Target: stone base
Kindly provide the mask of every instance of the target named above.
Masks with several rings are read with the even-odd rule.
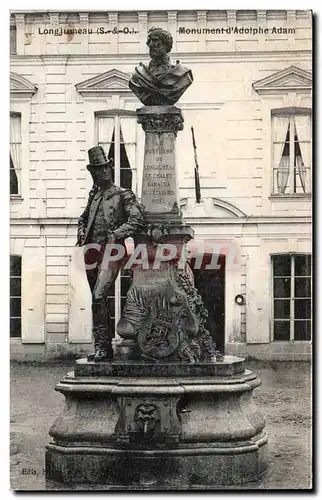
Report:
[[[49,445],[46,452],[46,469],[47,477],[63,483],[105,484],[109,486],[121,486],[125,488],[140,487],[140,489],[162,488],[173,489],[187,488],[195,486],[226,486],[239,485],[251,482],[258,481],[267,468],[266,444],[267,440],[266,434],[262,433],[254,438],[251,443],[240,443],[236,446],[220,446],[208,447],[182,448],[149,452],[138,449],[124,450],[100,447],[72,447]]]
[[[145,372],[149,367],[144,364],[133,363],[128,365],[115,362],[97,364],[99,371],[94,375],[92,364],[80,359],[73,372],[64,377],[55,389],[66,395],[66,405],[62,415],[58,417],[50,431],[53,441],[46,447],[46,480],[69,484],[102,484],[111,489],[166,489],[170,490],[240,485],[250,482],[258,481],[267,468],[267,437],[264,431],[265,421],[252,400],[252,390],[260,384],[260,380],[248,370],[244,370],[244,360],[228,356],[216,371],[213,366],[207,369],[212,373],[207,375],[206,364],[199,375],[192,372],[192,365],[178,366],[176,376],[166,364],[162,372],[147,376]]]
[[[201,363],[167,362],[158,363],[131,361],[127,360],[123,361],[114,360],[110,362],[100,362],[88,361],[88,359],[80,359],[75,362],[74,373],[75,377],[100,377],[104,376],[129,377],[151,377],[152,380],[155,377],[195,377],[230,376],[245,373],[245,363],[244,359],[231,356],[225,356],[222,360],[211,363]]]

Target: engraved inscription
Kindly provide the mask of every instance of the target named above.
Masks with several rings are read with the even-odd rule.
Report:
[[[175,159],[174,142],[174,138],[168,134],[164,134],[160,137],[155,134],[150,134],[146,138],[144,172],[143,176],[142,197],[142,202],[150,212],[150,210],[159,212],[166,211],[170,212],[177,196],[176,189]]]

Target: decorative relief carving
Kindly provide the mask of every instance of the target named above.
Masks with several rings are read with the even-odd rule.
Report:
[[[155,361],[166,360],[177,360],[184,359],[190,362],[198,361],[199,357],[195,347],[189,347],[197,333],[199,328],[198,322],[189,305],[185,292],[179,288],[175,280],[169,277],[166,271],[159,269],[159,277],[152,281],[145,280],[136,286],[131,287],[127,295],[127,299],[118,327],[119,334],[123,336],[122,331],[132,331],[131,337],[138,342],[142,358]],[[120,323],[123,329],[119,329]]]
[[[266,10],[257,10],[257,22],[263,27],[265,24],[266,26]]]
[[[197,19],[198,25],[201,24],[206,24],[207,20],[207,11],[197,11]]]
[[[167,442],[176,443],[179,441],[181,433],[181,421],[178,415],[177,408],[179,399],[177,395],[155,398],[148,396],[143,398],[134,394],[119,398],[118,402],[120,410],[118,421],[115,428],[115,437],[116,441],[126,444],[135,443],[135,445],[140,447],[151,446],[151,442],[155,446],[162,446]]]
[[[295,23],[296,19],[296,11],[294,10],[288,10],[287,13],[287,21],[290,23]]]
[[[118,20],[118,13],[116,12],[109,12],[108,14],[108,18],[110,23],[115,23],[117,26]]]
[[[54,28],[59,27],[59,14],[57,13],[49,13],[50,23]]]
[[[160,109],[160,113],[150,114],[145,114],[138,112],[138,121],[142,126],[143,130],[146,132],[155,132],[159,133],[168,132],[172,132],[176,135],[178,131],[183,130],[183,118],[179,109],[178,108],[178,113],[163,113]]]
[[[134,419],[136,427],[136,431],[141,435],[140,437],[144,439],[152,438],[156,433],[160,431],[159,427],[160,421],[160,412],[158,408],[155,404],[141,403],[136,407]]]
[[[176,214],[180,214],[180,210],[179,206],[177,202],[174,202],[172,209],[172,213]]]
[[[138,344],[142,352],[142,357],[149,359],[157,359],[164,358],[172,354],[178,346],[179,340],[176,328],[176,325],[171,316],[167,316],[161,313],[158,317],[148,318],[141,329],[138,334]]]
[[[79,15],[79,19],[81,26],[87,26],[89,21],[89,13],[80,12]]]
[[[177,22],[177,11],[168,11],[167,16],[168,14],[168,23],[173,24]]]
[[[190,363],[201,362],[212,362],[219,354],[216,350],[215,342],[205,326],[208,314],[203,304],[201,297],[186,273],[174,267],[175,273],[174,279],[168,279],[148,285],[145,283],[131,288],[127,296],[126,304],[122,313],[122,321],[131,324],[133,333],[132,338],[137,340],[141,358],[156,361],[183,360]]]
[[[236,26],[237,12],[236,10],[227,10],[227,18],[228,26]]]
[[[23,27],[25,24],[25,15],[23,14],[14,14],[16,23],[17,28],[18,27]]]
[[[194,341],[193,348],[197,351],[192,354],[196,356],[198,352],[198,361],[208,362],[215,361],[216,357],[220,356],[219,352],[216,349],[216,345],[209,332],[205,327],[208,315],[208,312],[204,306],[202,299],[197,289],[193,285],[187,274],[184,271],[176,270],[176,280],[180,288],[185,292],[190,309],[196,318],[198,325],[198,332]],[[189,358],[190,354],[187,350],[186,354]],[[191,361],[190,357],[188,361]]]
[[[161,224],[156,225],[152,224],[148,224],[148,233],[151,237],[152,242],[155,246],[156,245],[165,241],[165,238],[168,234],[168,230],[166,226]]]

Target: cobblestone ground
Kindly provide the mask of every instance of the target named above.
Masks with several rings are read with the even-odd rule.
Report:
[[[246,486],[247,489],[311,489],[311,367],[310,363],[292,362],[274,362],[269,363],[248,362],[247,367],[258,375],[262,381],[262,386],[254,391],[254,397],[267,422],[266,428],[269,438],[269,469],[267,474],[259,484]],[[44,461],[45,446],[49,441],[48,430],[56,417],[62,409],[64,401],[63,396],[53,390],[55,385],[65,373],[73,369],[73,363],[55,365],[41,364],[37,365],[13,363],[11,367],[11,489],[16,490],[45,490]]]

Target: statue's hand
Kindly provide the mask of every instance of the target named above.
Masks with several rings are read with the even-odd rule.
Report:
[[[79,246],[79,247],[83,246],[84,242],[84,240],[82,239],[78,239],[75,246]]]
[[[85,233],[83,229],[79,229],[77,235],[77,239],[76,246],[83,246],[84,242]]]
[[[110,233],[108,236],[108,244],[114,244],[116,242],[116,238],[114,233]]]

